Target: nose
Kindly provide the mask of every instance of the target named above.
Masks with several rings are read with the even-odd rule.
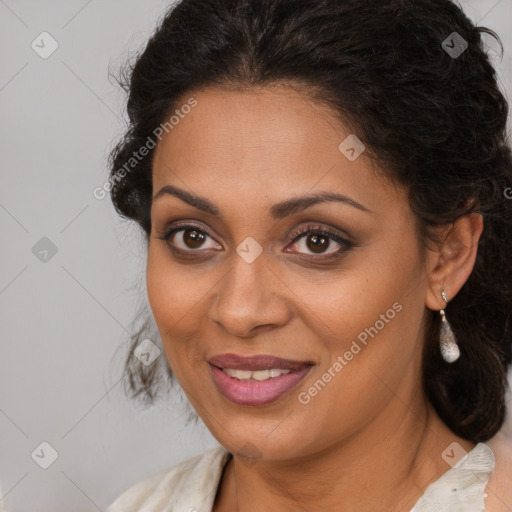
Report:
[[[213,302],[211,314],[211,319],[229,335],[243,338],[253,337],[259,332],[281,327],[290,321],[291,309],[289,299],[290,291],[278,277],[276,272],[269,266],[268,261],[263,254],[250,264],[237,255],[234,255],[232,267],[220,282],[216,298]]]

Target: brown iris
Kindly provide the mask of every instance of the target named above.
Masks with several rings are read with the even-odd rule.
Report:
[[[205,239],[205,234],[195,229],[188,229],[184,231],[183,236],[185,243],[191,248],[196,248],[201,246]]]
[[[320,253],[324,250],[328,248],[329,244],[329,238],[322,235],[313,234],[307,237],[307,244],[308,248],[314,252]]]

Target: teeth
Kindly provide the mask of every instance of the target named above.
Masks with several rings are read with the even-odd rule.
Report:
[[[230,369],[222,369],[232,377],[234,377],[240,380],[246,380],[250,379],[252,375],[251,371],[238,370]]]
[[[232,377],[236,378],[240,380],[247,380],[252,379],[258,381],[268,380],[268,379],[277,377],[283,374],[287,374],[291,372],[291,370],[279,369],[271,369],[255,371],[238,370],[234,369],[226,368],[222,370]]]

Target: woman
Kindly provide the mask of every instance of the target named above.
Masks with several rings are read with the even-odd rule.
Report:
[[[496,83],[496,74],[483,47],[482,34],[491,30],[475,26],[450,0],[250,0],[183,0],[168,12],[128,75],[130,129],[111,155],[111,195],[118,213],[137,222],[147,237],[147,293],[169,369],[221,447],[150,476],[124,492],[107,511],[368,511],[503,511],[512,509],[510,448],[496,435],[504,421],[506,372],[511,360],[512,330],[512,201],[512,158],[505,139],[508,106]],[[133,395],[155,399],[159,365],[150,363],[150,352],[142,331],[135,335],[126,370]]]

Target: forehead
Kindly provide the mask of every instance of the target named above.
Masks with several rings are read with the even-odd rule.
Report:
[[[236,189],[237,197],[254,202],[254,198],[264,198],[273,204],[287,197],[295,197],[319,190],[331,190],[351,196],[358,202],[377,205],[390,199],[386,185],[378,176],[372,163],[363,153],[355,160],[351,161],[340,151],[339,146],[347,137],[355,135],[337,117],[333,111],[292,88],[277,87],[270,89],[263,88],[235,91],[220,89],[208,89],[184,96],[183,105],[192,97],[198,104],[180,116],[179,123],[163,136],[156,149],[153,168],[153,189],[156,194],[161,187],[170,184],[193,191],[199,195],[217,197],[220,203],[234,200],[233,193]]]
[[[176,162],[199,162],[206,159],[212,162],[235,158],[237,163],[257,155],[259,160],[263,157],[262,165],[268,161],[286,157],[287,161],[300,159],[308,148],[308,160],[313,159],[319,153],[332,152],[338,145],[345,129],[335,121],[334,113],[328,109],[312,102],[308,97],[290,88],[277,87],[272,89],[257,88],[240,91],[233,91],[221,89],[209,89],[192,94],[197,103],[163,139],[156,152],[172,153]],[[180,151],[184,146],[188,149],[192,143],[195,151]],[[258,162],[254,160],[250,163],[254,166]]]

